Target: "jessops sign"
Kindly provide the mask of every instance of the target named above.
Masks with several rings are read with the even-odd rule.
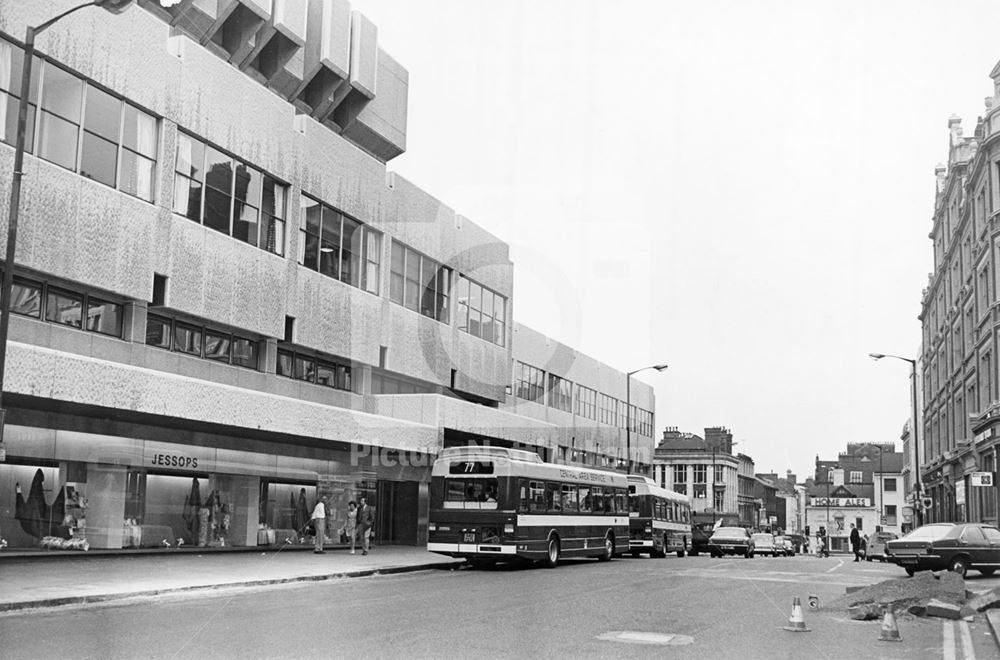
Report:
[[[811,499],[811,506],[848,507],[871,507],[871,498],[819,498],[815,497]]]

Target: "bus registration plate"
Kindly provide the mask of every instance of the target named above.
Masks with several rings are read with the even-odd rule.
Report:
[[[463,538],[463,542],[468,543],[475,543],[475,533],[465,533]]]

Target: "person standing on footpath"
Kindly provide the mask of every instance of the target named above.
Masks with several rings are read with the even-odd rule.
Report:
[[[851,547],[855,557],[854,562],[860,562],[860,534],[854,524],[851,524],[850,541]]]
[[[355,549],[357,529],[357,515],[358,513],[356,501],[351,500],[348,504],[347,519],[344,530],[345,535],[350,539],[351,547],[350,554],[355,554]]]
[[[325,532],[326,514],[325,505],[325,496],[320,496],[317,500],[316,504],[311,515],[311,521],[314,527],[315,536],[314,553],[321,554],[324,552],[323,547]]]
[[[369,532],[373,524],[373,517],[371,508],[367,504],[365,496],[361,496],[359,499],[360,504],[357,513],[357,532],[361,535],[362,543],[362,555],[367,555],[369,550],[369,542],[370,544]]]

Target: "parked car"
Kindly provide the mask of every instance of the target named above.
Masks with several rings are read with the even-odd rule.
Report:
[[[769,533],[756,533],[752,535],[756,554],[765,555],[769,555],[774,557],[785,554],[783,546],[777,545],[775,537]]]
[[[866,553],[866,559],[869,561],[877,560],[881,562],[886,561],[886,546],[887,542],[898,538],[897,534],[890,532],[877,532],[869,538]]]
[[[699,553],[706,552],[710,552],[709,545],[710,538],[713,532],[711,525],[694,525],[692,528],[690,546],[688,554],[691,556],[698,556]]]
[[[779,552],[777,553],[783,556],[793,556],[795,553],[793,542],[788,537],[780,535],[774,536],[774,543]]]
[[[806,539],[804,535],[792,533],[794,534],[786,534],[785,539],[791,541],[793,549],[793,555],[802,552],[806,552]]]
[[[899,539],[887,541],[887,560],[903,567],[911,577],[918,570],[951,570],[964,577],[969,569],[976,569],[985,576],[992,575],[1000,565],[1000,529],[994,526],[977,523],[935,523],[922,526]]]
[[[746,529],[738,527],[721,527],[714,531],[709,541],[709,551],[712,557],[720,557],[724,555],[741,555],[747,558],[753,558],[755,550],[754,540]]]

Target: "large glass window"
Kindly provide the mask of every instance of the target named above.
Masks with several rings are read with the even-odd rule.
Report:
[[[549,374],[549,406],[561,410],[568,412],[572,412],[572,382],[553,374]]]
[[[505,346],[506,328],[506,299],[501,295],[468,278],[464,275],[459,275],[458,291],[457,324],[459,329],[501,346]]]
[[[303,195],[300,201],[300,236],[298,262],[308,268],[374,294],[379,294],[379,266],[381,258],[381,233],[347,216],[335,209]]]
[[[518,398],[531,401],[543,402],[544,388],[544,372],[537,368],[520,362],[516,362],[517,374],[516,372],[515,395]]]
[[[284,255],[287,187],[256,168],[184,133],[178,133],[174,183],[174,212],[244,242],[278,255]]]
[[[158,135],[157,120],[121,98],[101,89],[51,62],[36,58],[33,65],[25,139],[25,149],[53,163],[147,201],[154,201],[155,171]],[[0,39],[0,140],[13,145],[15,141],[18,101],[23,63],[23,49]],[[36,117],[38,124],[37,136],[35,132]]]
[[[450,320],[449,314],[451,291],[451,269],[395,240],[392,244],[390,276],[390,300],[407,308],[448,324]]]
[[[596,421],[597,417],[597,391],[584,386],[577,385],[577,397],[576,414]]]
[[[161,316],[151,314],[147,315],[146,333],[146,344],[202,358],[251,369],[258,368],[258,345],[256,340],[220,329]]]

